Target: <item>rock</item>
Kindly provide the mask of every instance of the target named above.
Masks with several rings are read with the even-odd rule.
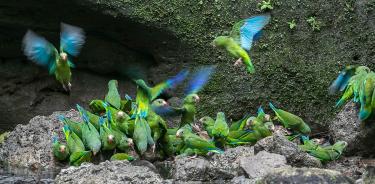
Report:
[[[368,166],[366,167],[366,171],[363,176],[362,181],[365,184],[371,184],[375,183],[375,166],[371,165],[373,166]]]
[[[275,169],[280,168],[288,169],[292,167],[288,165],[287,166],[287,162],[285,156],[279,155],[280,154],[269,153],[265,151],[260,152],[254,156],[250,157],[241,157],[240,160],[240,164],[241,168],[245,171],[249,179],[255,181],[259,179],[265,175],[271,172]]]
[[[62,131],[62,123],[59,122],[57,118],[60,114],[77,121],[79,120],[79,113],[74,110],[63,112],[55,112],[49,116],[37,116],[30,120],[29,124],[23,125],[19,125],[10,133],[8,137],[0,147],[0,162],[10,166],[25,167],[33,169],[50,169],[60,167],[60,163],[54,159],[52,151],[52,136],[54,131],[58,134],[61,141],[65,140]]]
[[[257,153],[263,150],[267,151],[267,152],[279,154],[285,156],[287,160],[287,162],[293,166],[302,167],[304,166],[309,167],[322,167],[321,163],[318,159],[299,149],[296,143],[294,143],[286,139],[284,135],[280,133],[276,133],[272,136],[270,136],[263,139],[257,142],[254,146],[255,153]]]
[[[342,140],[347,142],[348,144],[344,153],[344,154],[349,156],[353,155],[366,154],[371,154],[375,153],[375,149],[367,149],[375,146],[375,140],[372,138],[375,137],[375,126],[374,119],[367,120],[365,126],[361,126],[361,122],[358,118],[359,108],[355,103],[349,101],[342,109],[333,120],[333,121],[329,123],[329,130],[332,137],[334,141]]]
[[[139,166],[134,166],[127,161],[106,161],[96,165],[89,163],[83,164],[79,167],[71,167],[62,170],[57,176],[55,180],[55,184],[64,183],[75,183],[79,184],[88,183],[106,183],[110,184],[123,183],[162,183],[162,179],[159,174],[155,173],[147,167]]]
[[[239,147],[227,149],[223,154],[218,154],[209,159],[207,159],[200,157],[192,159],[185,157],[176,157],[173,171],[175,172],[172,178],[176,181],[202,181],[225,180],[230,180],[235,177],[243,174],[243,172],[239,165],[239,159],[248,157],[253,156],[253,147],[247,147],[239,146]]]
[[[331,170],[314,168],[281,168],[283,169],[278,169],[264,176],[259,182],[259,184],[283,183],[294,184],[302,184],[300,183],[309,184],[353,184],[354,182],[353,180],[345,176],[339,172]]]
[[[344,175],[354,179],[360,179],[360,178],[365,171],[365,166],[363,166],[368,164],[366,163],[364,164],[360,157],[343,157],[338,160],[332,161],[325,164],[325,168],[328,169],[335,170],[340,172]]]
[[[235,184],[254,184],[255,182],[254,180],[246,178],[243,174],[242,176],[240,176],[233,178],[230,182],[230,183]]]

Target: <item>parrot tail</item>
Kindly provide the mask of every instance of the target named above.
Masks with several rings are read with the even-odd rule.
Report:
[[[224,151],[218,148],[213,148],[208,150],[210,151],[208,152],[211,152],[219,154],[223,154],[224,152]]]
[[[371,115],[371,111],[364,108],[360,110],[359,117],[360,121],[364,121],[366,119]]]
[[[247,71],[251,74],[255,73],[255,71],[254,67],[250,61],[250,65],[247,65]]]
[[[345,103],[345,101],[340,99],[337,103],[336,102],[335,108],[337,108],[341,106]]]
[[[276,112],[277,110],[277,108],[270,102],[269,101],[269,105],[272,110]]]

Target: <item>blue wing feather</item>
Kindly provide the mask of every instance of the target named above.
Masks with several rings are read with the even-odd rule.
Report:
[[[240,31],[240,39],[241,47],[248,51],[249,51],[252,45],[253,40],[258,40],[261,34],[260,31],[262,30],[265,25],[267,25],[270,19],[270,15],[259,15],[246,19],[244,22],[243,26],[241,26]]]
[[[186,95],[198,93],[208,81],[210,78],[216,67],[214,66],[206,66],[208,67],[203,67],[196,72],[194,74],[192,78],[189,82],[188,86],[185,92]]]
[[[65,52],[73,56],[77,56],[79,54],[80,50],[85,42],[85,37],[83,29],[80,28],[75,26],[70,25],[63,23],[61,23],[61,29],[60,42],[60,46],[63,52]]]
[[[185,79],[187,76],[189,72],[188,70],[182,70],[182,71],[177,74],[177,75],[172,78],[167,80],[167,83],[169,87],[173,88],[178,84],[185,80]]]
[[[28,30],[23,39],[23,46],[24,54],[31,60],[37,64],[48,68],[50,73],[54,73],[55,70],[56,54],[57,51],[54,46],[50,43],[44,38],[38,35],[32,31]]]

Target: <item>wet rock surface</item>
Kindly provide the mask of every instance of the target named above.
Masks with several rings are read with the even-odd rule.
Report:
[[[285,156],[287,160],[287,162],[293,166],[301,167],[305,166],[306,167],[322,167],[321,163],[318,159],[299,149],[296,143],[294,143],[286,139],[286,137],[282,134],[278,132],[273,135],[265,138],[257,142],[254,146],[255,153],[259,152],[264,150],[265,151],[272,153],[280,154]]]
[[[63,183],[75,183],[79,184],[90,183],[107,183],[111,184],[120,183],[162,183],[162,179],[159,174],[156,173],[147,167],[141,166],[134,166],[127,161],[106,161],[96,165],[90,163],[84,164],[79,167],[71,167],[62,170],[56,178],[55,181],[56,184]]]
[[[31,169],[49,169],[62,167],[60,163],[54,159],[52,151],[52,136],[54,131],[59,135],[60,141],[65,139],[61,130],[63,126],[57,119],[60,114],[77,121],[80,120],[79,112],[72,110],[71,111],[59,112],[55,112],[49,116],[37,116],[30,120],[28,124],[24,125],[20,124],[10,133],[8,137],[0,147],[0,162],[5,165],[30,168]]]
[[[314,168],[294,168],[292,169],[289,168],[285,169],[279,169],[266,175],[263,179],[258,182],[261,184],[282,183],[295,184],[302,184],[300,183],[313,184],[354,184],[353,180],[343,175],[339,172],[331,170],[322,169]]]
[[[350,102],[346,104],[329,125],[329,131],[334,141],[342,140],[347,142],[348,146],[344,152],[345,155],[370,155],[375,153],[375,149],[367,149],[375,147],[375,127],[374,118],[367,120],[362,124],[358,118],[359,108],[354,102]]]

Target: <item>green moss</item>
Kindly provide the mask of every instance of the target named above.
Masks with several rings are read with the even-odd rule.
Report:
[[[179,40],[173,53],[161,49],[157,51],[174,58],[177,66],[195,67],[205,64],[217,64],[218,68],[214,77],[201,93],[203,100],[199,108],[200,116],[204,114],[213,115],[220,111],[227,113],[230,118],[239,118],[247,112],[255,113],[258,106],[262,105],[266,107],[269,101],[302,117],[315,128],[324,126],[332,117],[337,110],[332,107],[339,96],[328,96],[327,89],[330,83],[336,76],[343,66],[347,64],[367,64],[372,67],[368,54],[375,36],[360,15],[351,14],[344,10],[348,7],[345,2],[333,2],[322,0],[297,1],[289,0],[277,2],[277,8],[273,9],[271,22],[265,29],[263,37],[255,43],[250,53],[256,71],[255,75],[249,75],[243,66],[239,68],[233,67],[233,62],[237,59],[229,57],[224,51],[213,48],[210,43],[216,36],[229,33],[233,24],[238,20],[258,14],[257,5],[259,1],[238,0],[234,1],[213,1],[157,0],[152,1],[140,0],[112,0],[108,1],[100,0],[95,3],[120,14],[125,18],[149,26],[169,32]],[[311,25],[302,17],[314,17],[319,17],[319,21],[324,19],[325,25],[319,32],[311,31]],[[296,17],[295,21],[300,23],[297,29],[292,32],[285,23]],[[154,72],[161,72],[156,68]],[[175,71],[169,72],[172,76]],[[183,64],[178,61],[188,62]]]

